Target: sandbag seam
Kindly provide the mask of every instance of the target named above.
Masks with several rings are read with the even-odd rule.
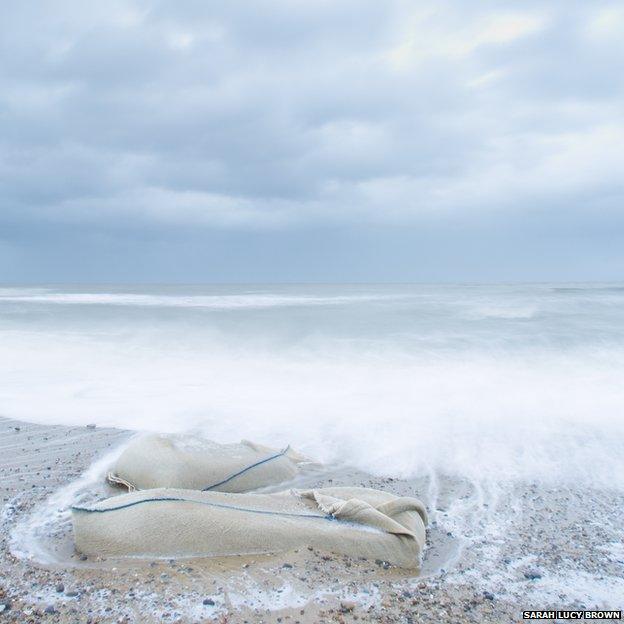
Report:
[[[272,456],[263,459],[250,465],[235,473],[223,480],[207,487],[202,489],[201,491],[209,491],[226,483],[254,468],[265,463],[278,458],[286,454],[290,448],[290,446],[286,446],[283,450],[276,454]]]
[[[111,511],[117,511],[137,505],[152,502],[190,502],[220,508],[238,511],[268,515],[273,515],[291,517],[308,518],[321,519],[333,521],[339,520],[330,514],[321,515],[315,514],[300,514],[294,513],[252,509],[228,505],[205,501],[172,497],[163,497],[161,498],[145,499],[105,509],[98,509],[74,506],[70,507],[72,511],[90,513],[103,513]]]

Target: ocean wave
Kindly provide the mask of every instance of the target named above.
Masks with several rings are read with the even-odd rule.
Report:
[[[615,349],[536,350],[519,354],[475,350],[434,355],[422,352],[409,355],[388,348],[378,351],[357,347],[339,351],[332,341],[317,349],[247,347],[215,338],[210,348],[196,348],[190,343],[163,342],[157,334],[117,338],[6,331],[0,346],[0,404],[3,415],[35,422],[77,425],[89,422],[130,429],[177,432],[197,430],[222,443],[248,437],[273,446],[291,444],[315,459],[329,463],[342,462],[381,475],[411,477],[438,471],[475,480],[518,480],[624,488],[624,426],[621,421],[621,408],[624,403],[624,351]]]
[[[507,319],[532,319],[538,312],[539,308],[536,306],[519,306],[515,307],[489,306],[483,306],[469,311],[466,316],[473,319],[477,319],[482,318],[486,319],[490,318]]]
[[[334,295],[336,296],[269,294],[201,295],[165,295],[122,293],[60,293],[36,291],[24,292],[20,288],[10,293],[0,289],[0,302],[75,305],[97,305],[120,306],[197,308],[220,309],[263,308],[294,306],[321,306],[380,301],[398,298],[391,295]]]
[[[42,296],[51,291],[47,288],[37,287],[14,287],[0,286],[0,300],[4,299],[17,298],[33,296]]]

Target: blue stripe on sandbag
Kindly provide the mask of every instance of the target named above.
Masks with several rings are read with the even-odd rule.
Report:
[[[274,455],[261,460],[250,465],[235,473],[223,480],[219,482],[202,489],[202,491],[208,491],[220,486],[232,480],[250,470],[258,466],[278,458],[286,454],[290,447],[288,446],[278,453]]]
[[[303,514],[252,509],[222,504],[213,502],[173,497],[163,497],[161,498],[145,499],[105,509],[98,509],[74,506],[70,507],[71,511],[89,513],[102,513],[120,510],[144,503],[155,502],[187,502],[200,504],[219,508],[252,513],[290,517],[320,519],[325,520],[338,521],[334,516],[327,514],[323,515],[311,514]]]

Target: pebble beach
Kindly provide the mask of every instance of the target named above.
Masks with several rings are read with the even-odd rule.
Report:
[[[518,622],[524,609],[619,608],[624,601],[624,554],[622,547],[624,496],[604,490],[550,488],[536,484],[477,484],[441,476],[407,480],[374,477],[342,465],[313,476],[309,486],[354,485],[383,489],[401,495],[419,496],[427,505],[431,516],[427,547],[420,571],[399,570],[381,561],[354,560],[326,552],[307,550],[250,557],[145,561],[133,560],[91,560],[73,550],[67,502],[81,488],[98,487],[98,464],[101,473],[108,455],[130,438],[130,432],[96,427],[42,426],[4,419],[0,423],[2,497],[0,561],[0,617],[7,622],[249,622],[309,623],[314,622]]]

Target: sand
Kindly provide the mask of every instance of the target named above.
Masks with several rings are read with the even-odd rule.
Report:
[[[432,520],[421,574],[395,569],[380,561],[359,561],[307,549],[286,554],[206,560],[119,561],[85,560],[72,550],[70,527],[63,507],[81,488],[75,483],[93,462],[124,442],[129,432],[91,427],[42,426],[1,419],[0,424],[1,532],[0,555],[0,622],[301,622],[521,622],[523,608],[621,608],[624,603],[623,496],[616,492],[526,484],[503,487],[492,484],[477,485],[446,477],[405,480],[376,478],[344,467],[309,474],[297,486],[361,485],[422,498],[428,504]],[[83,485],[97,479],[97,470],[92,469]],[[94,496],[108,494],[102,484]]]

